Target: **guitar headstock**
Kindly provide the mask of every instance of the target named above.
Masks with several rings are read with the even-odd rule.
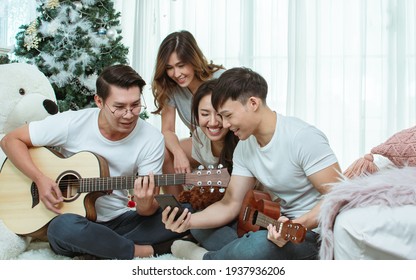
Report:
[[[204,186],[220,187],[223,188],[227,187],[230,179],[230,175],[228,172],[227,168],[219,168],[217,169],[211,168],[205,170],[201,169],[195,170],[194,172],[185,174],[185,184],[188,185],[203,187]]]
[[[281,228],[280,232],[283,238],[293,243],[301,243],[304,241],[307,230],[305,227],[300,224],[291,222],[290,220],[283,223],[281,223]]]

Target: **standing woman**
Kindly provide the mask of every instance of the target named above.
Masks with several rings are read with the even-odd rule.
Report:
[[[180,140],[177,135],[175,125],[177,112],[182,121],[189,129],[191,134],[194,132],[195,128],[192,124],[191,119],[191,106],[193,96],[202,83],[213,78],[218,78],[224,70],[222,66],[208,62],[197,44],[196,40],[190,32],[186,31],[170,33],[163,41],[160,46],[158,51],[152,87],[156,109],[152,114],[160,114],[162,118],[161,130],[165,140],[165,158],[163,166],[163,173],[188,173],[199,164],[192,157],[192,137]],[[173,194],[178,197],[183,188],[176,186],[168,186],[163,188],[163,192]]]

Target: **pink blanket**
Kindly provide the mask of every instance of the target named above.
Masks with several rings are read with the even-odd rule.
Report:
[[[340,212],[353,208],[363,207],[375,205],[383,205],[390,207],[405,205],[416,205],[416,167],[404,167],[402,168],[391,168],[383,169],[371,175],[364,175],[351,179],[344,178],[341,182],[334,184],[331,192],[324,196],[319,219],[321,230],[321,240],[322,242],[319,255],[321,260],[330,260],[334,258],[334,241],[333,228],[336,217]]]

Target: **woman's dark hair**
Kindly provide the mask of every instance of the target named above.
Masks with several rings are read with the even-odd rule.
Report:
[[[198,109],[201,99],[208,95],[211,95],[217,83],[217,79],[213,79],[203,83],[198,89],[195,94],[193,98],[191,112],[192,116],[191,120],[193,127],[199,126]],[[233,153],[236,146],[239,140],[239,139],[232,131],[228,131],[228,132],[225,136],[224,141],[224,145],[219,157],[219,164],[221,164],[229,170],[227,171],[231,174],[232,170],[232,166]],[[196,130],[194,135],[195,139],[201,143],[200,139]]]
[[[102,72],[98,78],[96,82],[96,94],[100,97],[105,101],[110,93],[109,90],[111,85],[121,88],[128,89],[135,86],[139,87],[141,94],[143,89],[146,84],[140,75],[131,67],[127,65],[113,65],[105,68]]]

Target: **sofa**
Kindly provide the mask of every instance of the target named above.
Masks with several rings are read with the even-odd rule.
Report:
[[[373,148],[371,153],[353,163],[340,177],[340,181],[332,185],[331,191],[323,197],[319,219],[319,225],[321,229],[321,240],[320,259],[327,260],[356,260],[361,259],[382,260],[395,260],[399,259],[416,260],[416,207],[416,126],[397,132],[385,142]]]

